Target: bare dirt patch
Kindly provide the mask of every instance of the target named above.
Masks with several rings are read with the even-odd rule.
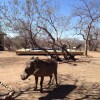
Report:
[[[32,57],[30,56],[18,56],[14,53],[16,52],[9,52],[3,51],[5,52],[0,52],[0,81],[4,83],[5,84],[7,84],[14,89],[16,93],[15,92],[14,98],[19,100],[53,100],[59,99],[62,100],[95,100],[100,99],[100,59],[100,53],[98,52],[89,52],[89,57],[87,58],[83,56],[78,57],[79,59],[78,61],[74,62],[65,63],[61,64],[58,65],[58,79],[59,87],[57,87],[56,88],[54,79],[53,78],[52,83],[49,87],[47,84],[49,79],[48,77],[45,78],[44,83],[44,93],[40,93],[39,91],[33,91],[34,85],[34,77],[32,76],[30,76],[27,80],[23,81],[21,80],[20,75],[23,71],[25,67],[26,62]],[[0,100],[3,98],[8,94],[8,90],[4,88],[4,87],[0,85]],[[41,59],[48,58],[45,56],[40,56]],[[39,89],[39,84],[38,87]]]

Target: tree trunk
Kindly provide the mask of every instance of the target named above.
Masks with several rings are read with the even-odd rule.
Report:
[[[85,56],[89,55],[88,54],[88,40],[85,40]]]
[[[92,47],[91,40],[89,40],[88,43],[89,47],[89,51],[92,51]]]

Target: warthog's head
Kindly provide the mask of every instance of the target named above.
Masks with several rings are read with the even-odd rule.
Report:
[[[24,71],[22,75],[21,74],[21,79],[24,80],[28,78],[28,77],[34,73],[36,64],[36,59],[34,59],[28,62],[27,63]]]

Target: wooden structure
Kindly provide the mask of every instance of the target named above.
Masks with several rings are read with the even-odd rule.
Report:
[[[41,50],[28,50],[22,49],[20,50],[16,50],[16,54],[19,55],[47,55],[47,53],[45,51]],[[84,53],[84,52],[76,50],[69,50],[70,53],[76,55],[83,55]],[[47,50],[51,55],[55,55],[55,52],[52,50]],[[63,54],[61,50],[56,50],[59,55],[62,55]]]
[[[6,34],[0,31],[0,51],[4,51],[4,35],[6,35]]]

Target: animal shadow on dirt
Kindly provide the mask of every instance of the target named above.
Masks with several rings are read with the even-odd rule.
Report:
[[[75,89],[74,94],[77,95],[78,93],[77,99],[74,100],[100,100],[100,84],[98,83],[90,83],[84,82],[79,86],[78,86],[76,90]]]
[[[76,89],[77,86],[73,85],[59,85],[58,87],[53,89],[53,90],[48,92],[48,93],[49,94],[44,97],[40,97],[39,100],[46,100],[59,99],[63,99],[75,89]]]

